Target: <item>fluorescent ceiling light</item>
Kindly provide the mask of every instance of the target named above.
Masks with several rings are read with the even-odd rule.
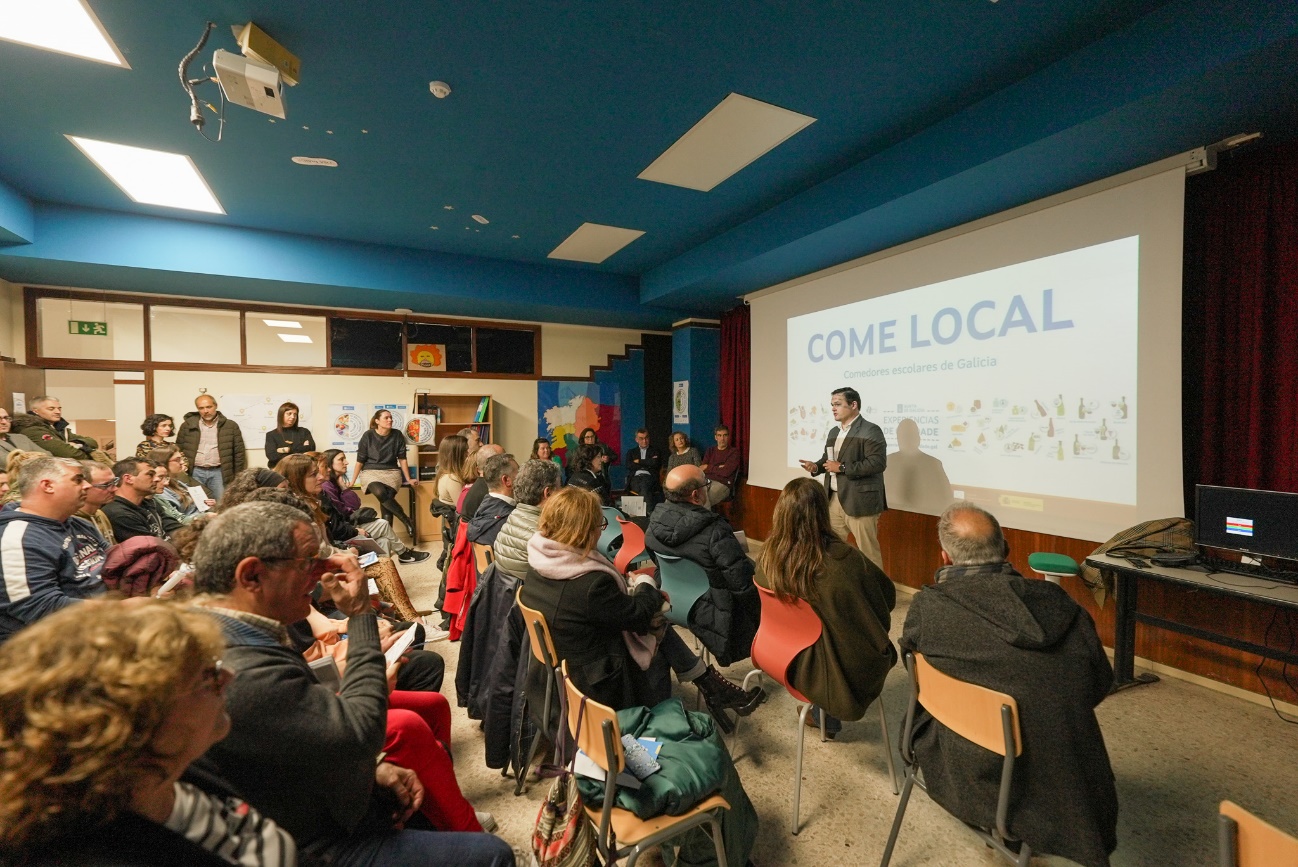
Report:
[[[737,94],[731,93],[644,170],[638,178],[703,191],[710,190],[815,121],[814,118]]]
[[[313,342],[310,336],[306,335],[292,334],[278,333],[278,337],[283,341],[287,343],[304,343],[309,344]]]
[[[300,329],[303,327],[300,322],[287,320],[263,319],[262,321],[267,325],[271,327]]]
[[[642,230],[635,230],[585,222],[550,253],[549,258],[591,263],[601,263],[624,247],[644,234]]]
[[[68,139],[73,143],[135,202],[220,214],[225,212],[190,158],[186,155],[130,146],[67,135]]]
[[[0,39],[130,69],[129,65],[85,0],[0,0]]]

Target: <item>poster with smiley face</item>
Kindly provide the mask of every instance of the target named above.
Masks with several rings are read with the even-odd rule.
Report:
[[[408,344],[408,351],[407,368],[413,370],[446,371],[446,353],[444,344]]]

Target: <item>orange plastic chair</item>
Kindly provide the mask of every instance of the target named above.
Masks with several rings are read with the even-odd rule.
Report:
[[[625,768],[622,738],[615,710],[589,699],[572,683],[565,660],[561,664],[561,677],[565,688],[568,727],[578,747],[605,772],[605,779],[615,781],[605,786],[605,797],[601,806],[585,806],[587,816],[598,829],[597,846],[604,864],[611,864],[627,857],[627,867],[633,867],[641,853],[700,825],[709,824],[718,866],[727,864],[720,822],[721,814],[731,807],[720,794],[714,794],[679,816],[662,815],[642,820],[630,811],[614,806],[617,792],[616,778]]]
[[[888,867],[913,786],[918,785],[928,791],[918,777],[919,769],[913,753],[913,741],[917,706],[921,703],[933,718],[956,734],[985,749],[1003,756],[995,826],[990,833],[977,829],[984,842],[1018,867],[1027,867],[1032,855],[1029,845],[1021,842],[1017,853],[1006,845],[1010,838],[1007,829],[1012,775],[1016,757],[1023,752],[1017,703],[1013,696],[955,678],[936,669],[920,653],[906,652],[905,664],[910,676],[912,689],[904,724],[901,747],[905,778],[900,800],[880,866]]]
[[[614,564],[619,573],[626,575],[631,566],[646,550],[645,532],[632,521],[619,515],[616,520],[621,529],[622,544],[617,553]]]
[[[765,674],[780,683],[799,704],[797,743],[791,826],[791,831],[795,836],[799,831],[799,811],[806,716],[812,703],[788,682],[787,671],[796,655],[820,640],[824,624],[805,600],[782,601],[772,590],[757,585],[761,607],[761,621],[752,646],[752,660],[756,667],[743,681],[743,690],[748,691],[752,677]],[[881,695],[877,700],[883,740],[894,794],[899,792],[883,703]],[[826,739],[823,708],[820,717],[822,742]]]
[[[1298,865],[1298,839],[1258,818],[1248,811],[1231,801],[1222,801],[1219,808],[1219,862],[1222,867],[1269,867],[1273,865]]]

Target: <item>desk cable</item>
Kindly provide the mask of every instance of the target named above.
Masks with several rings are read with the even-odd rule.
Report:
[[[1268,658],[1263,656],[1255,669],[1255,674],[1270,702],[1274,713],[1281,721],[1291,724],[1298,724],[1298,720],[1287,717],[1279,711],[1262,672]],[[1286,623],[1290,636],[1288,651],[1292,655],[1295,645],[1295,632],[1291,611],[1286,610]],[[1264,634],[1263,646],[1270,647],[1270,633],[1276,623],[1280,610],[1277,606],[1273,611],[1271,619]],[[1287,660],[1282,664],[1281,677],[1291,693],[1298,692],[1289,678],[1288,669],[1289,664]]]

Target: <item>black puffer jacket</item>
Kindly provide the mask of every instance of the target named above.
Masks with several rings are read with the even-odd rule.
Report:
[[[733,529],[721,515],[695,505],[667,502],[655,508],[646,533],[646,543],[651,552],[682,557],[701,565],[708,574],[711,589],[701,597],[690,613],[690,628],[723,666],[748,657],[760,618],[760,605],[753,579],[755,567],[736,539]]]

